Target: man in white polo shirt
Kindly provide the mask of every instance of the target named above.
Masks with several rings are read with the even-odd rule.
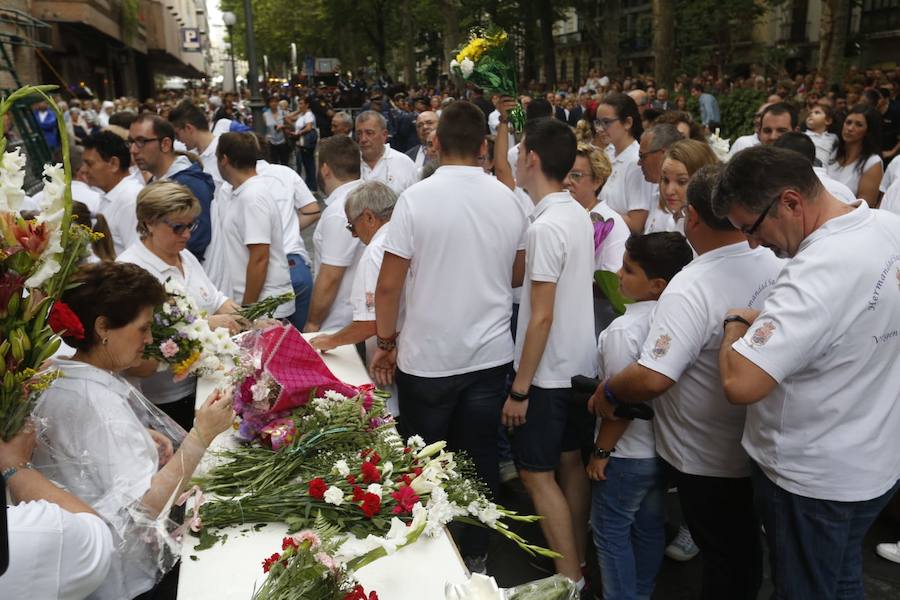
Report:
[[[480,477],[494,493],[499,486],[497,437],[506,379],[514,355],[510,324],[513,300],[512,287],[519,285],[524,265],[524,237],[527,221],[524,210],[507,187],[483,171],[478,161],[486,149],[483,112],[470,102],[458,101],[445,108],[438,125],[436,142],[443,164],[432,176],[412,186],[400,196],[392,216],[375,297],[378,350],[372,362],[372,376],[381,386],[393,381],[395,368],[402,418],[399,425],[404,434],[419,434],[428,441],[447,440],[451,448],[468,452]],[[484,530],[468,528],[461,540],[461,551],[473,570],[483,570],[489,538]],[[398,335],[398,316],[402,293],[405,299],[405,319]],[[514,264],[520,266],[515,278]]]
[[[503,409],[503,425],[515,428],[511,439],[520,477],[542,519],[541,524],[550,548],[563,556],[555,560],[556,570],[584,587],[581,565],[587,544],[589,484],[582,460],[582,450],[590,446],[593,421],[584,406],[572,403],[571,377],[578,375],[596,375],[592,281],[594,266],[594,231],[590,216],[562,185],[575,161],[577,141],[570,127],[561,121],[549,118],[527,121],[518,159],[517,175],[535,205],[526,234],[526,268],[518,319],[514,364],[516,374]]]
[[[621,402],[641,402],[654,398],[656,447],[677,486],[686,523],[703,557],[702,598],[756,599],[762,576],[762,556],[758,524],[754,513],[749,460],[741,445],[745,414],[743,407],[729,405],[722,391],[718,369],[718,351],[722,337],[722,317],[730,306],[759,307],[782,267],[782,261],[763,249],[749,247],[743,235],[727,221],[712,214],[711,194],[720,166],[707,166],[696,173],[688,186],[685,235],[698,256],[672,279],[658,301],[640,359],[606,382],[592,399],[606,419],[612,417],[612,405]]]
[[[744,151],[729,162],[716,189],[715,209],[745,233],[753,246],[765,245],[781,256],[791,257],[759,311],[742,309],[730,310],[719,357],[724,393],[733,404],[748,405],[743,445],[755,464],[753,476],[755,499],[767,531],[776,598],[863,598],[861,545],[866,531],[900,486],[900,333],[900,216],[869,208],[865,202],[846,205],[826,191],[805,159],[781,148],[761,147]]]
[[[369,110],[361,113],[356,119],[356,135],[362,159],[361,170],[361,179],[365,181],[374,179],[385,183],[398,195],[418,180],[418,170],[413,160],[403,153],[393,149],[387,144],[388,134],[386,120],[380,113]]]
[[[230,289],[218,288],[244,306],[263,299],[292,291],[289,269],[283,241],[283,227],[278,207],[270,194],[271,179],[257,175],[256,164],[260,150],[255,136],[250,133],[225,133],[220,136],[217,152],[219,170],[225,180],[233,189],[227,204],[220,213],[223,236],[222,246],[215,248],[223,253]],[[275,318],[288,318],[295,310],[293,301],[278,307],[274,314]]]
[[[188,150],[196,152],[204,172],[208,173],[213,178],[216,194],[221,187],[223,180],[217,165],[216,151],[218,136],[210,132],[207,118],[203,111],[187,98],[171,110],[168,117],[174,128],[178,140],[185,144]]]
[[[318,148],[319,178],[326,193],[325,208],[313,236],[315,250],[314,263],[315,280],[309,313],[304,332],[330,331],[334,332],[350,324],[353,319],[353,309],[351,301],[351,290],[358,262],[364,250],[363,244],[349,232],[345,209],[346,196],[362,183],[360,179],[360,153],[356,142],[346,136],[333,136],[320,141]]]

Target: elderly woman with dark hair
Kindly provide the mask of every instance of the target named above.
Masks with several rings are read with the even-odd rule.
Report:
[[[164,287],[155,277],[134,264],[102,262],[83,266],[73,281],[76,285],[63,294],[62,301],[70,310],[64,341],[77,350],[71,359],[56,359],[53,365],[63,373],[39,398],[33,414],[45,424],[32,463],[49,478],[84,500],[111,528],[116,549],[108,577],[91,598],[114,599],[132,598],[152,588],[164,568],[158,561],[162,546],[173,543],[156,524],[171,498],[185,486],[213,438],[231,425],[233,414],[230,392],[215,391],[197,412],[195,425],[187,435],[173,422],[159,412],[120,375],[125,370],[141,362],[144,345],[150,342],[152,310],[166,298]]]

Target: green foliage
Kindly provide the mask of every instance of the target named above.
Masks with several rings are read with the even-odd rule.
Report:
[[[751,134],[754,130],[753,125],[754,114],[758,108],[766,99],[766,93],[750,89],[739,88],[734,90],[728,94],[718,96],[718,100],[722,117],[722,137],[730,138],[732,142],[739,136]]]
[[[721,67],[730,63],[735,43],[750,40],[754,25],[768,10],[767,4],[756,0],[677,0],[675,11],[676,64],[681,72],[695,73],[711,66]]]
[[[128,42],[133,41],[137,33],[139,14],[139,0],[121,0],[120,24],[121,28],[123,41]]]

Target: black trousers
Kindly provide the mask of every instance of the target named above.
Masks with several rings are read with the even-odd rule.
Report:
[[[677,486],[685,521],[700,552],[703,563],[701,600],[756,600],[762,582],[762,551],[759,522],[754,508],[751,478],[731,478],[700,476],[683,473],[666,463],[667,473],[672,483]]]
[[[161,410],[170,417],[186,431],[190,431],[193,425],[195,413],[196,395],[192,394],[174,402],[155,405]]]

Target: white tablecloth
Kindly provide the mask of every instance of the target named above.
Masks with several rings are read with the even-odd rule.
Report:
[[[178,594],[179,600],[248,600],[261,580],[263,559],[280,550],[287,527],[280,523],[271,523],[256,532],[250,525],[235,526],[218,532],[229,534],[226,541],[206,550],[194,550],[197,538],[186,536],[183,548]],[[424,538],[390,556],[380,559],[358,571],[355,575],[367,591],[376,591],[381,600],[438,600],[444,597],[444,583],[461,583],[467,579],[468,574],[453,542],[446,531],[436,538]],[[323,355],[326,363],[337,378],[355,386],[371,382],[354,346],[343,346]],[[222,380],[203,378],[198,382],[197,401],[199,406]],[[234,443],[231,431],[227,431],[214,440],[211,449],[226,447]],[[208,468],[210,462],[205,462],[199,469]]]

